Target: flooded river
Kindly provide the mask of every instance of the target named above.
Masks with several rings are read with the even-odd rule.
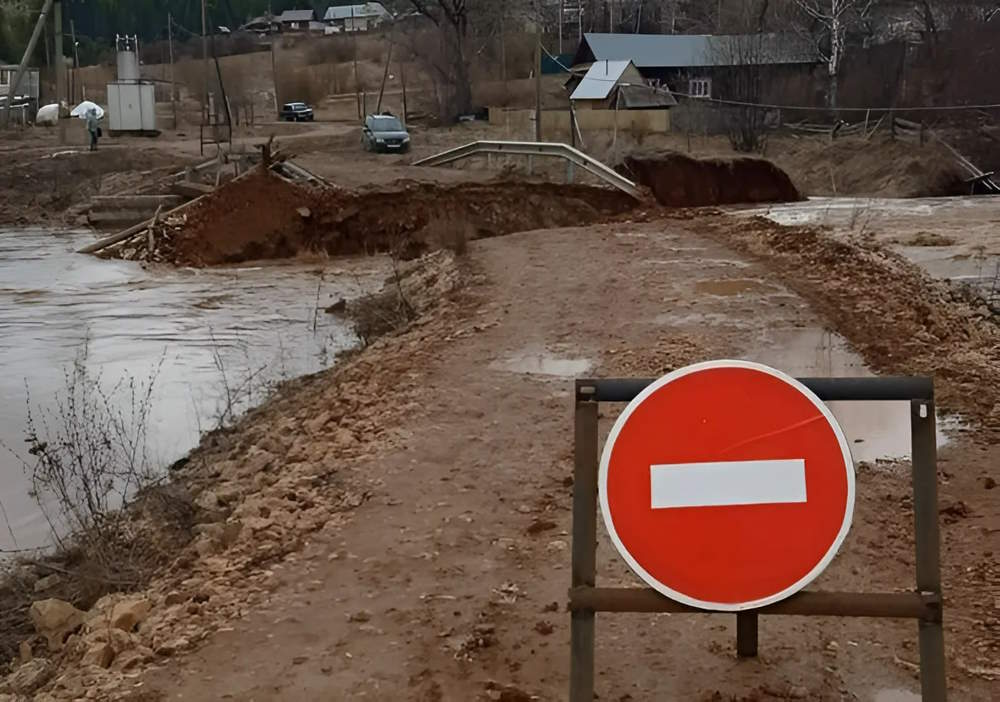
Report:
[[[379,286],[386,272],[377,259],[362,259],[320,267],[298,264],[204,270],[157,268],[144,270],[138,263],[102,260],[72,252],[93,239],[90,233],[0,229],[0,444],[22,452],[29,394],[32,407],[51,407],[65,385],[64,374],[86,344],[86,365],[107,387],[130,377],[142,382],[156,372],[149,432],[150,462],[163,467],[181,457],[197,443],[201,429],[209,429],[219,410],[225,384],[235,387],[255,371],[255,386],[317,370],[332,363],[338,353],[356,344],[356,337],[344,318],[324,313],[322,308],[339,299],[355,297]],[[47,542],[48,526],[34,501],[28,497],[28,483],[21,464],[6,448],[0,447],[0,500],[7,520],[0,513],[0,549],[36,547]],[[258,402],[263,396],[262,390],[250,399]]]

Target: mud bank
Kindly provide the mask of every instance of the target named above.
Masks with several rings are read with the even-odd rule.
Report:
[[[445,186],[425,183],[408,183],[398,189],[361,192],[307,188],[289,183],[268,173],[257,173],[224,186],[192,207],[185,216],[169,221],[156,233],[153,259],[186,266],[205,266],[254,260],[284,258],[305,254],[341,255],[393,250],[408,259],[440,247],[459,247],[466,241],[497,236],[524,230],[593,223],[630,211],[637,203],[622,192],[594,187],[540,183],[499,182]],[[148,260],[147,241],[138,241],[108,251],[111,256]]]
[[[627,156],[621,169],[652,190],[659,204],[671,207],[696,207],[726,204],[791,202],[804,199],[787,174],[777,166],[764,159],[750,157],[697,159],[675,152],[659,154]]]
[[[438,343],[463,332],[464,314],[458,291],[463,278],[452,254],[442,251],[403,266],[393,283],[398,294],[405,297],[418,323],[380,340],[329,370],[285,383],[268,402],[248,413],[234,428],[210,433],[188,457],[174,465],[169,491],[173,512],[149,510],[150,499],[140,501],[132,514],[132,549],[156,555],[151,579],[103,589],[124,590],[97,597],[82,591],[68,574],[57,584],[38,585],[43,575],[67,571],[73,563],[23,564],[17,568],[18,580],[0,580],[4,642],[22,637],[10,667],[0,668],[0,700],[135,699],[131,680],[137,671],[163,662],[192,648],[269,597],[281,582],[272,568],[324,530],[337,530],[369,496],[349,467],[405,440],[396,429],[405,413],[417,407],[420,380],[414,370]]]

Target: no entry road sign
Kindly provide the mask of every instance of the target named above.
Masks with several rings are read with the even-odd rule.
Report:
[[[712,361],[677,370],[651,384],[629,404],[613,426],[602,455],[599,474],[600,506],[610,537],[627,563],[647,584],[674,600],[704,609],[734,611],[764,606],[792,595],[818,576],[832,560],[851,526],[855,494],[855,474],[848,445],[832,413],[811,391],[784,373],[762,365],[737,361]]]

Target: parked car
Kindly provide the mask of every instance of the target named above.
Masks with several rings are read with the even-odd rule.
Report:
[[[410,136],[405,128],[398,118],[390,114],[367,115],[363,128],[362,142],[366,150],[377,152],[395,152],[404,153],[410,150]]]
[[[310,106],[303,102],[291,102],[283,105],[283,106],[278,116],[285,121],[313,121],[314,117],[313,110]]]

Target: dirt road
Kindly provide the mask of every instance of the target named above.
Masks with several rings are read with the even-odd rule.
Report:
[[[699,358],[737,356],[790,367],[782,339],[816,338],[814,353],[795,357],[795,370],[819,376],[836,372],[824,343],[824,320],[757,262],[741,257],[679,219],[650,224],[626,224],[532,232],[473,243],[467,264],[482,275],[452,332],[405,351],[413,361],[406,381],[419,387],[420,403],[408,406],[394,430],[402,445],[350,464],[351,479],[367,484],[369,498],[342,527],[320,530],[303,551],[272,568],[276,584],[268,604],[215,634],[202,648],[140,678],[142,695],[174,700],[549,700],[566,699],[569,615],[563,610],[569,574],[572,376],[654,375]],[[598,691],[604,700],[910,700],[915,690],[916,626],[905,622],[774,618],[761,622],[761,658],[738,662],[734,650],[735,622],[732,616],[604,616],[598,623]],[[965,575],[972,568],[990,574],[997,524],[996,500],[978,481],[1000,454],[997,448],[962,438],[943,453],[943,506],[962,498],[964,507],[944,514],[946,614],[952,700],[988,700],[993,689],[984,666],[997,664],[988,642],[996,628],[995,593]],[[861,463],[855,525],[838,558],[814,586],[818,589],[909,589],[913,580],[907,465]],[[599,584],[637,584],[603,535],[598,550]],[[606,432],[615,416],[608,412],[601,425]]]

